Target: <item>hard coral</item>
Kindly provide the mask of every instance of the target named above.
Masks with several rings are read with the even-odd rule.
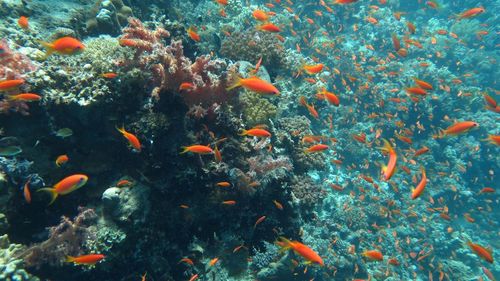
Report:
[[[227,84],[227,71],[228,67],[225,61],[221,60],[212,60],[210,56],[200,56],[193,62],[184,55],[182,41],[172,41],[170,45],[166,45],[161,42],[161,38],[170,36],[168,32],[162,28],[158,28],[154,31],[148,30],[138,19],[130,18],[128,27],[123,30],[124,34],[121,38],[122,44],[137,50],[134,60],[135,65],[145,70],[151,71],[154,87],[151,94],[155,99],[159,99],[161,92],[175,92],[179,91],[179,86],[183,83],[191,83],[192,87],[182,92],[181,95],[187,105],[195,105],[210,106],[216,103],[223,103],[235,97],[226,91]],[[232,68],[228,69],[233,72]]]
[[[26,73],[36,70],[35,66],[28,57],[18,52],[11,50],[8,45],[6,39],[0,39],[0,81],[4,80],[13,79],[18,79],[23,78]]]
[[[273,118],[277,112],[277,107],[265,98],[261,97],[257,94],[246,91],[239,96],[239,100],[242,107],[242,116],[245,121],[247,126],[252,126],[258,124],[262,124],[267,123],[269,119]]]

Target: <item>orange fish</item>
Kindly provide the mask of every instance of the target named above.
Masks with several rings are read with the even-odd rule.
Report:
[[[332,3],[337,4],[348,4],[357,2],[359,0],[334,0],[334,2]]]
[[[479,257],[490,263],[493,263],[493,254],[491,250],[487,249],[482,246],[478,244],[475,244],[470,241],[468,241],[467,244]]]
[[[88,255],[84,255],[76,257],[68,256],[67,257],[66,262],[71,262],[75,264],[93,265],[102,260],[106,257],[105,256],[101,254],[90,254]]]
[[[119,74],[111,72],[109,73],[105,73],[101,74],[101,77],[108,79],[113,79],[119,76],[117,75]]]
[[[258,224],[262,223],[266,218],[266,216],[261,216],[260,219],[259,217],[255,223],[253,228],[255,229],[256,228]]]
[[[23,190],[23,194],[26,202],[29,204],[31,203],[31,193],[29,187],[31,179],[31,176],[30,176],[27,181],[24,185]]]
[[[21,16],[18,20],[17,22],[19,26],[23,29],[29,29],[29,18],[25,16]]]
[[[246,136],[261,137],[265,138],[270,137],[271,137],[271,133],[264,129],[256,128],[252,128],[254,129],[245,130],[241,131],[243,132],[238,135],[242,136]]]
[[[415,189],[414,188],[411,195],[411,199],[413,199],[413,200],[419,197],[422,193],[423,192],[428,180],[426,176],[425,170],[422,166],[421,168],[422,176],[421,181],[420,181]]]
[[[69,157],[65,154],[63,155],[61,155],[56,158],[55,163],[57,167],[60,167],[66,163],[69,159]]]
[[[277,32],[281,32],[281,29],[277,26],[271,23],[267,23],[257,26],[257,30],[271,32],[275,33]]]
[[[437,138],[442,138],[446,136],[452,136],[461,134],[469,131],[470,130],[479,126],[479,124],[475,122],[471,121],[461,121],[463,122],[458,122],[450,126],[444,130],[440,129],[439,133],[433,137]]]
[[[478,7],[467,10],[459,15],[458,16],[458,20],[462,20],[462,19],[474,17],[486,11],[485,10],[485,9],[481,7]]]
[[[181,83],[179,87],[179,91],[185,90],[189,90],[195,88],[195,85],[192,83],[188,82],[185,82]]]
[[[62,37],[50,43],[41,41],[42,46],[46,48],[45,58],[49,56],[54,53],[66,55],[71,55],[79,53],[83,51],[85,47],[78,39],[71,37]]]
[[[421,95],[427,95],[427,91],[425,89],[418,87],[408,87],[410,88],[406,88],[405,91],[410,94]]]
[[[306,73],[311,75],[316,74],[322,71],[324,67],[324,65],[320,63],[321,64],[309,65],[304,65],[302,68]]]
[[[273,202],[277,209],[278,208],[279,210],[283,210],[283,205],[279,202],[277,200],[273,200]]]
[[[322,95],[329,103],[335,106],[339,106],[340,102],[338,96],[331,92],[329,92],[325,89],[323,88],[318,94],[318,95]]]
[[[21,79],[16,79],[12,80],[6,80],[0,81],[0,91],[8,91],[16,88],[20,86],[25,83],[25,80]]]
[[[429,151],[429,148],[425,146],[421,148],[415,152],[414,156],[418,156],[426,153]]]
[[[231,183],[227,182],[220,182],[216,183],[216,186],[221,187],[230,187],[231,185]]]
[[[51,200],[49,204],[50,206],[54,202],[59,195],[65,195],[70,193],[80,188],[86,184],[88,180],[88,176],[81,174],[76,174],[67,177],[60,181],[55,185],[51,188],[42,188],[37,190],[37,192],[43,191],[48,192],[51,196]]]
[[[374,250],[367,250],[362,253],[362,255],[370,260],[375,261],[382,261],[383,259],[383,255],[380,251]]]
[[[187,31],[188,36],[194,41],[196,42],[200,42],[201,40],[201,38],[199,34],[195,31],[193,27],[189,27]]]
[[[141,150],[141,144],[138,138],[133,134],[125,130],[123,124],[121,128],[116,127],[116,128],[127,140],[130,146],[136,150],[138,152],[142,151]]]
[[[129,187],[133,185],[133,181],[132,183],[131,181],[126,179],[121,179],[123,180],[119,180],[116,184],[116,187]]]
[[[299,99],[300,104],[306,107],[311,115],[312,116],[316,119],[320,118],[319,117],[319,114],[315,108],[313,104],[308,104],[304,96],[301,96]]]
[[[216,257],[214,258],[209,261],[209,265],[210,267],[215,265],[219,260],[219,259],[220,258]]]
[[[253,76],[248,78],[244,78],[238,77],[234,84],[228,88],[227,87],[227,91],[229,91],[240,86],[260,94],[273,95],[279,95],[280,93],[278,89],[270,83],[255,76]]]
[[[41,100],[42,97],[40,95],[31,93],[23,93],[19,94],[13,95],[8,96],[8,99],[14,101],[21,101],[26,102],[37,101]]]
[[[320,152],[328,149],[329,147],[327,145],[321,144],[317,144],[305,149],[305,153],[309,153]]]
[[[184,262],[185,263],[190,265],[194,265],[194,262],[189,258],[182,258],[178,263]]]
[[[433,90],[433,86],[429,83],[425,81],[418,79],[414,77],[415,78],[413,78],[416,84],[421,88],[427,90]]]
[[[493,188],[489,187],[484,187],[479,193],[479,194],[488,193],[494,193],[495,191]]]
[[[500,146],[500,135],[493,135],[489,134],[487,138],[482,140],[482,141],[486,141],[490,142],[490,143],[495,145]]]
[[[227,201],[223,201],[222,204],[225,205],[235,205],[236,203],[236,201],[234,200],[225,200]]]
[[[228,0],[216,0],[216,2],[220,4],[226,6],[224,5],[228,5]]]
[[[383,165],[382,168],[382,172],[385,180],[388,181],[394,174],[396,169],[397,155],[394,149],[389,142],[385,139],[383,139],[384,145],[384,147],[381,147],[382,152],[385,153],[389,154],[389,161],[387,165]]]
[[[198,279],[199,278],[199,274],[196,274],[192,275],[190,279],[187,281],[194,281]]]
[[[259,10],[254,10],[252,14],[252,15],[256,20],[265,22],[269,20],[269,16],[265,11]]]
[[[297,241],[291,241],[285,238],[281,237],[280,236],[280,241],[276,242],[278,246],[282,247],[282,251],[291,250],[303,257],[309,263],[315,263],[321,265],[319,266],[324,266],[324,263],[321,257],[313,250],[309,247]]]
[[[189,152],[199,154],[210,154],[214,153],[213,149],[208,146],[202,145],[190,145],[192,146],[182,147],[183,151],[179,154],[183,154]]]

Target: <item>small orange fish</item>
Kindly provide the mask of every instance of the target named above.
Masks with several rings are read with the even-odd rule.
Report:
[[[258,224],[262,223],[266,218],[266,216],[261,216],[260,219],[259,217],[255,223],[253,228],[255,229],[256,228]]]
[[[187,31],[188,36],[194,41],[196,42],[200,42],[201,41],[201,37],[200,36],[195,30],[193,27],[189,27]]]
[[[416,84],[421,88],[427,90],[433,90],[433,86],[429,83],[425,81],[418,79],[414,77],[415,78],[413,78]]]
[[[189,258],[183,258],[177,263],[181,263],[182,262],[188,264],[192,266],[194,265],[194,262]]]
[[[216,186],[221,187],[230,187],[231,185],[231,183],[227,182],[220,182],[216,183]]]
[[[329,146],[324,144],[317,144],[305,149],[304,153],[309,153],[320,152],[326,150],[330,147]]]
[[[51,188],[42,188],[37,190],[37,192],[43,191],[48,192],[51,196],[51,200],[49,205],[53,203],[59,195],[65,195],[70,193],[80,188],[86,184],[88,180],[88,176],[81,174],[74,174],[63,179]]]
[[[494,135],[490,134],[486,139],[482,139],[482,141],[488,141],[490,143],[495,145],[500,146],[500,135]]]
[[[235,205],[236,203],[236,201],[234,200],[225,200],[227,201],[223,201],[222,204],[225,205]]]
[[[311,65],[304,65],[302,68],[306,73],[311,75],[316,74],[322,71],[324,67],[324,65],[320,63],[321,64]]]
[[[273,200],[273,202],[277,209],[282,210],[283,210],[283,205],[279,202],[277,200]]]
[[[255,19],[259,21],[266,22],[269,20],[269,16],[265,11],[259,10],[254,10],[252,13],[252,15]]]
[[[106,257],[105,256],[101,254],[90,254],[88,255],[84,255],[76,257],[68,256],[67,257],[66,262],[71,262],[75,264],[93,265],[102,260]]]
[[[122,179],[120,180],[116,183],[116,187],[129,187],[133,186],[134,183],[131,181],[126,179]]]
[[[185,82],[181,83],[179,87],[179,91],[186,90],[190,90],[195,88],[195,85],[192,83],[188,82]]]
[[[275,33],[277,32],[281,32],[281,29],[277,26],[272,23],[267,23],[257,26],[257,30],[271,32]]]
[[[279,95],[280,93],[278,89],[270,83],[255,76],[247,78],[244,78],[238,77],[234,84],[226,89],[229,91],[240,86],[260,94],[275,95]]]
[[[383,259],[383,255],[380,251],[374,250],[367,250],[362,253],[362,255],[370,260],[375,261],[382,261]]]
[[[487,249],[482,246],[478,244],[475,244],[470,241],[468,241],[467,244],[479,257],[490,263],[493,263],[493,254],[491,250]]]
[[[26,202],[29,204],[31,203],[31,193],[29,187],[31,179],[31,176],[30,176],[24,185],[23,190],[23,194]]]
[[[470,130],[479,126],[479,124],[475,122],[471,121],[461,121],[463,122],[458,122],[454,124],[443,130],[441,128],[437,135],[434,135],[434,138],[442,138],[448,136],[453,136],[468,132]]]
[[[215,265],[219,260],[219,258],[217,257],[214,258],[209,261],[209,267],[211,267]]]
[[[49,56],[54,53],[65,55],[70,55],[77,54],[83,51],[85,47],[78,39],[71,37],[62,37],[50,43],[46,42],[40,41],[40,44],[47,49],[46,50],[45,58]]]
[[[476,16],[486,11],[485,10],[485,9],[481,7],[477,7],[468,10],[460,14],[457,19],[460,20],[467,18],[475,17]]]
[[[425,146],[421,148],[414,153],[414,155],[415,157],[426,153],[429,151],[429,148]]]
[[[495,191],[493,188],[489,187],[484,187],[479,193],[479,194],[488,193],[494,193]]]
[[[138,138],[133,134],[125,130],[123,124],[121,128],[116,127],[116,128],[127,140],[130,146],[136,150],[138,152],[142,151],[141,150],[141,144]]]
[[[421,95],[427,95],[427,91],[425,89],[418,87],[408,87],[410,88],[406,88],[405,91],[410,94]]]
[[[58,156],[55,161],[56,166],[59,167],[60,167],[65,164],[69,161],[69,157],[65,154]]]
[[[8,99],[14,101],[20,101],[27,102],[36,101],[40,101],[42,97],[40,95],[32,93],[19,93],[21,94],[17,94],[8,96]]]
[[[297,241],[291,241],[285,238],[281,237],[280,236],[280,241],[276,242],[276,244],[282,248],[282,251],[291,250],[298,254],[304,258],[308,261],[306,262],[319,264],[320,266],[324,266],[324,263],[321,257],[313,250],[309,247]]]
[[[26,30],[29,29],[29,18],[25,16],[21,16],[18,20],[17,22],[18,24],[21,28]]]
[[[214,153],[213,149],[208,146],[202,145],[197,145],[193,145],[184,147],[181,148],[183,149],[181,153],[179,154],[183,154],[189,152],[199,154],[210,154]]]
[[[428,180],[426,175],[425,170],[422,166],[421,168],[422,177],[420,182],[419,182],[416,188],[412,191],[411,198],[413,200],[419,197],[422,193],[423,192]]]
[[[187,281],[194,281],[198,279],[199,278],[199,274],[196,274],[192,275],[190,279]]]
[[[271,137],[271,133],[264,129],[257,128],[253,128],[248,130],[243,130],[242,133],[238,134],[241,136],[245,136],[262,137],[264,138]]]
[[[384,177],[384,178],[387,182],[394,174],[396,169],[397,155],[394,149],[390,143],[385,139],[382,139],[384,143],[384,147],[381,147],[382,152],[385,153],[389,154],[389,161],[387,165],[383,165],[382,168],[382,173]]]
[[[110,73],[105,73],[101,74],[101,77],[108,79],[113,79],[119,76],[118,75],[117,73],[109,72]]]
[[[335,106],[339,106],[340,102],[338,96],[331,92],[329,92],[325,89],[324,88],[317,94],[322,95],[323,95],[326,100],[331,104]]]
[[[0,81],[0,91],[8,91],[14,89],[15,89],[25,83],[25,80],[21,79],[16,79],[12,80],[6,80]]]

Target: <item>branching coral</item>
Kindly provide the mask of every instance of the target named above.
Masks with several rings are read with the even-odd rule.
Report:
[[[180,94],[184,100],[189,105],[195,105],[200,104],[204,106],[210,106],[216,103],[222,103],[235,97],[225,89],[228,85],[227,81],[226,69],[228,69],[226,62],[222,60],[212,60],[209,55],[199,57],[193,62],[184,55],[182,41],[172,41],[170,45],[166,45],[161,42],[161,39],[169,36],[168,32],[162,28],[158,28],[154,31],[148,30],[138,19],[130,18],[128,27],[123,30],[124,34],[121,38],[122,45],[136,49],[136,54],[133,63],[145,70],[150,71],[153,82],[153,89],[151,94],[155,99],[159,99],[161,92],[175,92],[179,91],[179,86],[183,83],[189,83],[190,86]]]
[[[60,266],[65,260],[67,255],[77,255],[82,253],[82,247],[88,240],[92,240],[92,235],[88,230],[91,224],[96,220],[97,216],[95,212],[91,209],[79,208],[79,214],[72,220],[64,216],[63,216],[59,225],[49,228],[49,238],[44,242],[32,246],[20,255],[24,260],[27,266],[32,267],[40,267],[41,265],[48,264],[54,266]]]

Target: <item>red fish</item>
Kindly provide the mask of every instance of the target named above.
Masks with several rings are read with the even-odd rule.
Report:
[[[189,27],[187,31],[188,35],[192,40],[196,42],[200,42],[201,41],[201,37],[200,36],[194,29],[195,28]]]
[[[278,89],[270,83],[255,76],[253,76],[248,78],[244,78],[238,77],[237,79],[233,85],[227,88],[228,92],[229,91],[240,86],[260,94],[273,95],[279,95],[280,93]]]
[[[108,79],[113,79],[119,76],[117,75],[119,74],[111,72],[109,73],[105,73],[101,74],[101,77]]]
[[[313,75],[311,74],[316,74],[322,71],[324,67],[324,65],[320,63],[321,64],[311,65],[305,65],[303,66],[303,70],[308,74]]]
[[[359,0],[334,0],[334,2],[332,3],[337,4],[348,4],[357,2]]]
[[[106,257],[105,256],[101,254],[90,254],[88,255],[84,255],[76,257],[68,256],[66,260],[66,262],[71,262],[75,264],[93,265],[102,260]]]
[[[467,244],[479,257],[490,263],[493,263],[493,255],[491,250],[487,249],[482,246],[478,244],[475,244],[470,241],[468,241]]]
[[[19,26],[23,29],[29,29],[29,18],[25,16],[21,16],[18,20],[18,22],[17,20]]]
[[[303,257],[309,263],[315,263],[321,265],[319,266],[324,266],[324,263],[321,257],[313,250],[309,247],[297,241],[291,241],[282,237],[280,237],[280,241],[277,242],[277,245],[281,247],[283,251],[284,250],[292,250],[296,253]]]
[[[478,7],[467,10],[459,15],[458,16],[458,20],[462,20],[462,19],[474,17],[486,11],[485,10],[485,9],[481,7]]]
[[[407,93],[411,94],[420,95],[427,95],[427,91],[425,89],[418,87],[410,87],[405,89]]]
[[[367,250],[362,253],[362,255],[370,260],[375,261],[382,261],[383,259],[383,255],[380,251],[374,250]]]
[[[274,32],[272,33],[281,32],[281,29],[277,26],[271,23],[267,23],[257,26],[257,29],[261,31]]]
[[[305,150],[305,153],[309,153],[320,152],[328,149],[329,147],[327,145],[321,144],[317,144],[310,147]]]
[[[14,89],[20,86],[25,83],[25,80],[21,79],[16,79],[12,80],[8,80],[0,81],[0,91],[6,91]]]
[[[37,190],[37,192],[43,191],[50,193],[51,197],[51,201],[50,201],[49,205],[53,203],[59,195],[65,195],[70,193],[80,188],[86,184],[88,180],[88,176],[81,174],[76,174],[67,177],[60,181],[55,185],[51,188],[42,188]]]
[[[389,142],[385,139],[383,139],[384,145],[384,147],[381,147],[382,152],[389,154],[389,161],[387,165],[382,166],[382,172],[385,180],[388,181],[394,174],[396,169],[397,155],[394,149]]]
[[[421,88],[427,90],[433,90],[433,86],[429,83],[425,81],[415,78],[413,78],[416,84]]]
[[[271,133],[264,129],[258,128],[254,128],[247,130],[243,130],[242,133],[238,134],[241,136],[246,136],[261,137],[268,138],[266,137],[271,137]]]
[[[40,95],[31,93],[21,93],[19,94],[7,96],[9,100],[18,101],[29,102],[33,101],[37,101],[41,100],[42,97]]]
[[[55,163],[57,167],[60,167],[69,161],[69,157],[65,154],[63,155],[61,155],[56,158]]]
[[[134,148],[137,152],[140,152],[141,150],[141,144],[139,140],[135,135],[131,133],[126,131],[124,128],[124,126],[121,127],[123,128],[116,128],[127,140],[130,146]]]
[[[31,179],[31,175],[26,182],[23,188],[23,194],[26,202],[29,204],[31,203],[31,193],[29,187]]]
[[[434,135],[435,138],[442,138],[446,136],[452,136],[457,135],[468,132],[470,130],[479,126],[479,124],[475,122],[471,121],[461,121],[463,122],[458,122],[454,124],[443,130],[441,128],[437,135]]]
[[[71,55],[79,53],[83,51],[85,47],[78,39],[71,37],[62,37],[50,43],[41,41],[42,46],[46,48],[46,52],[45,57],[47,57],[54,53],[57,53],[65,55]]]
[[[179,154],[183,154],[189,152],[199,154],[210,154],[214,153],[213,149],[208,146],[202,145],[200,145],[196,144],[198,145],[193,145],[185,147],[182,147],[183,151]]]
[[[422,177],[421,181],[418,184],[416,188],[412,191],[411,198],[413,200],[419,197],[422,193],[423,192],[427,182],[427,178],[426,176],[425,169],[422,167],[421,166]]]

